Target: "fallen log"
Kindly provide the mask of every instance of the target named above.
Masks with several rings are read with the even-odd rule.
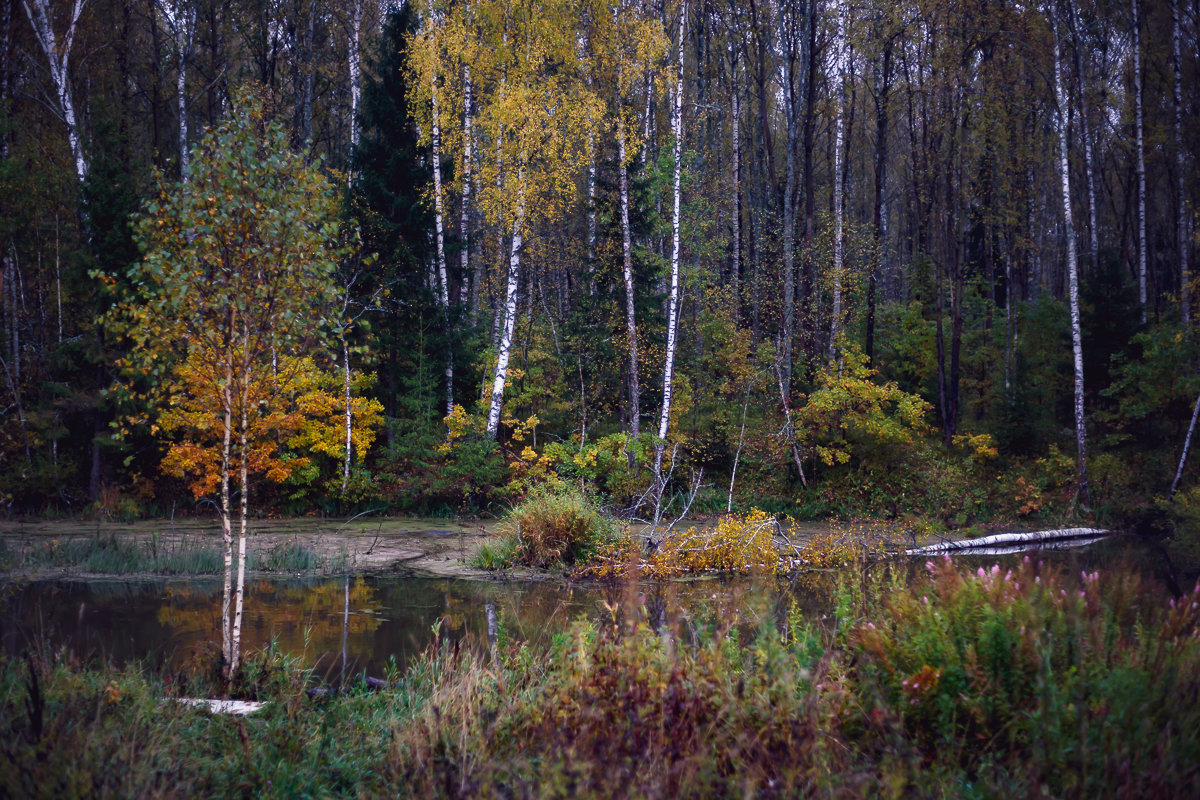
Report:
[[[255,713],[265,707],[266,702],[253,701],[194,698],[178,698],[178,702],[193,707],[204,709],[214,714],[229,714],[243,716]]]
[[[905,555],[925,555],[965,550],[975,551],[982,548],[1011,547],[1026,545],[1035,545],[1066,540],[1089,538],[1096,539],[1111,535],[1113,531],[1096,528],[1086,528],[1080,527],[1027,532],[1002,533],[972,539],[947,541],[921,547],[910,548],[905,551]]]

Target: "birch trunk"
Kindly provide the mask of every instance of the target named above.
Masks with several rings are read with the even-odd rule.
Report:
[[[1015,297],[1013,286],[1012,263],[1011,252],[1006,246],[1005,253],[1005,315],[1005,362],[1004,385],[1006,400],[1010,399],[1010,393],[1012,386],[1012,379],[1015,331],[1014,326],[1013,304]]]
[[[488,436],[495,438],[498,430],[517,314],[517,295],[520,273],[520,260],[525,212],[524,165],[517,170],[518,196],[507,275],[503,320],[497,347],[497,363],[495,371],[486,430]]]
[[[1039,531],[996,534],[972,539],[942,542],[922,547],[912,548],[905,551],[905,555],[923,555],[998,546],[1042,543],[1077,538],[1092,538],[1113,534],[1109,530],[1094,528],[1084,528],[1080,527]]]
[[[445,330],[449,335],[449,288],[444,246],[444,203],[440,164],[440,124],[439,120],[437,74],[431,76],[431,102],[432,108],[431,153],[434,184],[435,225],[437,284],[438,300]],[[451,344],[448,340],[444,370],[445,380],[445,415],[450,416],[453,412],[453,352]]]
[[[469,296],[465,288],[465,283],[470,273],[469,235],[471,188],[472,177],[473,155],[472,86],[469,66],[463,65],[464,94],[463,151],[462,167],[463,183],[459,229],[461,247],[460,258],[461,274],[465,291],[459,292],[465,303]]]
[[[305,69],[303,85],[302,106],[302,126],[305,148],[310,147],[312,143],[313,133],[315,82],[314,52],[316,13],[316,2],[310,2],[304,41],[304,57]]]
[[[341,496],[344,500],[348,488],[353,450],[352,445],[352,421],[351,382],[350,356],[344,329],[339,333],[340,344],[342,348],[344,403],[344,428],[345,440]]]
[[[1169,492],[1168,499],[1170,499],[1176,492],[1181,481],[1184,468],[1190,449],[1193,436],[1197,421],[1198,416],[1200,416],[1200,395],[1198,395],[1185,439],[1177,470]]]
[[[886,205],[886,191],[889,119],[888,114],[888,102],[891,85],[892,64],[894,40],[890,38],[885,41],[881,65],[875,74],[877,87],[876,96],[876,145],[874,165],[874,192],[873,205],[874,237],[877,250],[877,260],[868,277],[865,353],[869,363],[874,362],[874,349],[876,314],[877,276],[881,268],[886,268],[886,258],[888,213]]]
[[[589,156],[587,179],[587,237],[586,248],[587,270],[589,281],[589,293],[593,295],[597,292],[594,279],[595,265],[595,248],[597,237],[596,193],[597,165],[596,161],[594,136],[589,130],[587,148]]]
[[[70,57],[78,22],[86,0],[74,0],[66,32],[60,41],[54,31],[50,17],[49,0],[22,0],[22,4],[34,30],[35,36],[47,60],[59,107],[67,132],[69,146],[75,166],[77,178],[81,185],[86,179],[88,172],[88,162],[83,150],[79,126],[70,85],[69,73]]]
[[[790,392],[793,363],[793,343],[795,334],[795,242],[796,200],[796,155],[798,143],[798,103],[795,87],[795,69],[796,59],[792,51],[786,55],[784,95],[786,99],[785,116],[786,134],[785,179],[783,203],[783,249],[782,326],[779,344],[783,387]]]
[[[242,395],[239,438],[240,460],[239,471],[240,493],[240,515],[238,545],[238,563],[231,645],[230,678],[235,674],[240,664],[240,648],[243,617],[244,600],[249,487],[248,482],[248,389],[250,377],[248,366],[243,375],[244,385]]]
[[[1133,18],[1133,39],[1136,145],[1136,165],[1138,189],[1138,282],[1140,313],[1140,320],[1143,325],[1147,322],[1147,253],[1146,230],[1146,183],[1144,151],[1143,96],[1143,84],[1141,72],[1141,17],[1139,0],[1132,0]]]
[[[233,582],[233,544],[231,518],[230,475],[233,418],[232,371],[231,364],[227,363],[225,373],[225,383],[222,394],[223,407],[222,453],[220,467],[221,478],[220,489],[222,535],[224,548],[224,578],[222,602],[222,652],[227,678],[233,675],[233,660],[231,606]]]
[[[189,158],[186,84],[187,64],[193,46],[196,12],[196,5],[188,0],[179,0],[169,7],[177,61],[176,90],[176,103],[178,122],[178,140],[181,183],[186,183],[189,171]]]
[[[1087,193],[1090,260],[1094,267],[1098,257],[1098,223],[1096,210],[1095,187],[1089,111],[1087,100],[1087,77],[1084,67],[1082,48],[1079,38],[1075,4],[1076,0],[1069,0],[1067,5],[1068,21],[1071,29],[1072,47],[1079,84],[1080,119],[1081,137],[1084,147],[1084,165]]]
[[[1185,154],[1182,136],[1182,119],[1183,115],[1181,53],[1180,42],[1181,32],[1179,0],[1171,0],[1172,24],[1173,84],[1174,118],[1173,124],[1175,148],[1177,190],[1177,213],[1176,226],[1181,285],[1180,289],[1181,315],[1184,326],[1190,323],[1191,290],[1190,283],[1188,221],[1185,181]]]
[[[670,284],[667,313],[667,337],[664,361],[663,398],[658,429],[658,442],[656,446],[654,471],[656,482],[661,482],[661,470],[664,447],[669,427],[671,403],[673,395],[673,377],[678,336],[679,310],[681,290],[680,271],[681,175],[682,149],[682,107],[684,86],[683,77],[683,47],[687,16],[687,7],[685,1],[681,7],[679,30],[677,71],[671,118],[674,156],[673,180],[672,249]]]
[[[1074,372],[1074,413],[1076,430],[1078,497],[1084,508],[1090,504],[1086,462],[1087,452],[1084,407],[1084,381],[1079,299],[1078,270],[1069,176],[1067,115],[1068,111],[1068,95],[1063,82],[1059,45],[1056,31],[1054,49],[1054,63],[1056,98],[1058,107],[1059,163],[1059,173],[1063,203],[1068,275],[1070,315]]]
[[[620,206],[623,255],[623,270],[629,361],[630,429],[633,438],[640,436],[640,386],[638,366],[638,350],[635,305],[635,292],[632,268],[632,252],[626,143],[623,117],[618,110],[618,159]]]
[[[832,307],[830,333],[829,359],[832,364],[838,358],[838,341],[842,312],[842,275],[844,263],[844,207],[845,175],[842,164],[845,135],[845,96],[844,92],[845,70],[843,43],[844,34],[842,8],[835,7],[835,34],[833,43],[834,79],[837,84],[834,88],[836,122],[835,131],[833,168],[834,172],[834,238]]]
[[[350,100],[349,121],[349,136],[351,164],[359,143],[359,128],[358,119],[361,100],[361,38],[362,16],[362,0],[353,0],[351,7],[351,23],[348,44],[348,61]]]
[[[741,113],[737,77],[737,62],[735,58],[731,67],[731,127],[732,161],[732,235],[730,279],[733,302],[733,318],[736,325],[740,316],[740,281],[741,263],[740,256],[742,207],[741,202],[741,157],[740,124]]]

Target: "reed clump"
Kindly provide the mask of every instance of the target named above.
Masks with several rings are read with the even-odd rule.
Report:
[[[600,549],[618,538],[618,522],[598,509],[594,500],[578,490],[544,484],[534,489],[505,515],[498,528],[496,539],[484,546],[476,560],[477,565],[487,569],[518,565],[543,568],[564,566],[569,567],[584,563]]]

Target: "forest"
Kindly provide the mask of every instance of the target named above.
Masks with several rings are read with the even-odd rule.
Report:
[[[343,0],[0,0],[0,502],[8,515],[90,515],[123,519],[241,509],[270,514],[353,513],[366,509],[439,515],[494,514],[541,485],[577,487],[628,518],[757,509],[803,517],[872,517],[938,528],[1092,515],[1112,524],[1164,525],[1200,514],[1197,466],[1184,461],[1200,392],[1200,350],[1194,328],[1200,2],[1180,0],[903,0],[424,0],[396,5]]]

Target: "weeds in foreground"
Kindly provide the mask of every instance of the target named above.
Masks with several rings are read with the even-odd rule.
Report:
[[[89,669],[53,659],[0,657],[0,796],[405,795],[419,797],[703,797],[1192,796],[1200,776],[1200,591],[1173,603],[1150,601],[1133,578],[1067,574],[1028,561],[1017,569],[967,571],[943,559],[909,589],[884,569],[839,586],[834,629],[814,627],[795,606],[748,625],[692,619],[682,628],[651,628],[642,613],[614,614],[611,623],[577,622],[541,647],[503,641],[492,655],[440,640],[378,694],[350,693],[311,699],[303,691],[305,675],[280,658],[265,655],[257,692],[275,701],[261,715],[238,721],[164,703],[163,683],[142,669]]]

